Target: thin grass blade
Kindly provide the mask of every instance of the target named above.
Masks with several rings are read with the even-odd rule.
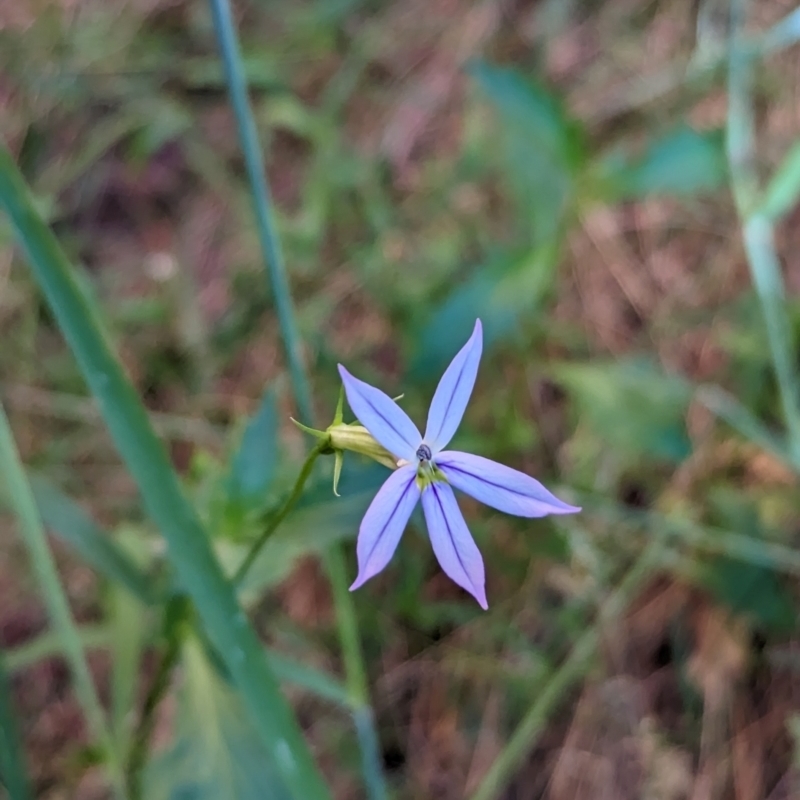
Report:
[[[157,594],[152,581],[92,519],[86,511],[48,480],[39,476],[32,476],[30,482],[37,505],[43,521],[57,536],[67,542],[87,564],[109,580],[125,588],[144,605],[156,603]]]
[[[0,476],[7,490],[10,504],[18,520],[19,533],[25,544],[53,627],[60,639],[74,682],[75,692],[88,722],[89,728],[105,753],[110,780],[117,796],[121,798],[125,796],[122,774],[102,706],[99,699],[76,626],[49,547],[43,525],[39,516],[32,491],[25,475],[5,412],[0,405]]]

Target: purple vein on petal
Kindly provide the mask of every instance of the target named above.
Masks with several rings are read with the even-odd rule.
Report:
[[[445,573],[456,583],[474,596],[484,610],[488,608],[485,592],[485,571],[482,557],[468,529],[451,488],[446,483],[432,483],[422,492],[422,503],[432,547],[439,563]]]
[[[352,592],[382,570],[393,556],[411,514],[419,499],[420,491],[416,481],[416,465],[410,464],[392,472],[371,503],[362,521],[358,535],[357,552],[359,571],[357,578],[350,588]]]
[[[560,500],[535,479],[519,471],[485,458],[471,454],[454,451],[446,451],[436,455],[436,465],[444,474],[451,485],[487,505],[509,514],[530,518],[556,514],[576,513],[582,509]]]
[[[474,387],[482,352],[482,324],[477,319],[471,337],[453,359],[440,380],[430,406],[425,435],[425,440],[435,453],[447,444],[455,433],[460,423]]]
[[[411,461],[415,459],[415,455],[422,438],[417,428],[405,412],[387,395],[380,390],[352,376],[342,365],[338,366],[349,404],[358,420],[380,444],[396,457]]]

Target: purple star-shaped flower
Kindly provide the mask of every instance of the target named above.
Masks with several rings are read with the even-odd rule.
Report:
[[[350,591],[358,588],[384,568],[392,557],[412,512],[421,498],[432,547],[443,570],[453,581],[473,595],[483,609],[487,608],[483,560],[457,504],[452,487],[464,492],[489,506],[513,515],[530,518],[579,512],[579,508],[559,500],[539,482],[523,473],[482,457],[462,452],[444,450],[459,426],[474,385],[482,351],[482,325],[477,319],[472,335],[442,376],[431,404],[424,438],[404,411],[386,394],[353,376],[340,364],[339,369],[349,403],[359,421],[379,443],[398,459],[399,468],[390,475],[373,500],[361,523],[357,545],[359,573]]]

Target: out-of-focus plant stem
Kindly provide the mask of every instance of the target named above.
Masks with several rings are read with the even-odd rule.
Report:
[[[775,250],[773,223],[758,212],[761,196],[756,167],[755,126],[751,94],[753,59],[746,51],[743,31],[749,0],[731,0],[731,18],[728,66],[728,111],[726,131],[726,142],[732,188],[743,231],[745,249],[753,283],[762,307],[772,361],[778,385],[784,419],[787,427],[789,447],[796,469],[800,469],[800,398],[795,366],[796,354],[786,307],[786,293],[779,259]]]
[[[137,727],[133,735],[125,770],[128,789],[131,800],[140,800],[142,796],[142,772],[147,760],[149,743],[156,723],[156,711],[169,688],[173,671],[179,660],[186,631],[190,629],[192,609],[189,599],[182,595],[173,595],[167,603],[163,613],[163,631],[164,645],[160,661],[147,693]]]

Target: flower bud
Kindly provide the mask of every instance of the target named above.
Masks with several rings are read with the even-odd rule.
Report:
[[[391,469],[397,469],[397,459],[375,440],[365,427],[357,424],[348,424],[339,423],[330,426],[326,431],[330,438],[330,446],[335,450],[355,452],[366,456]]]

